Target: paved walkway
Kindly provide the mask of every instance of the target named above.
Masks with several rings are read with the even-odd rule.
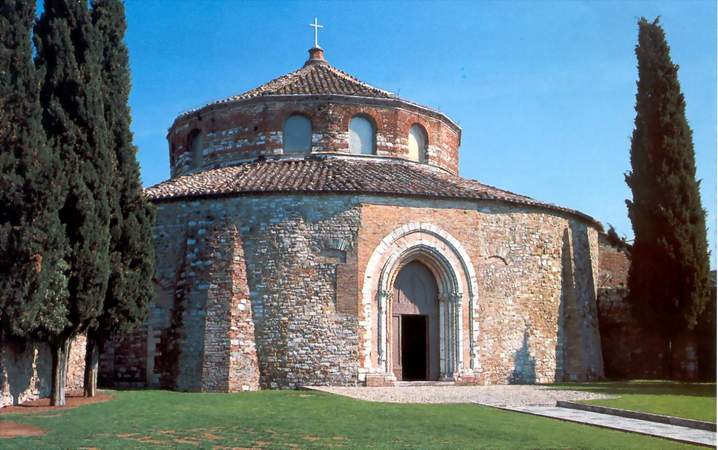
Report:
[[[503,406],[502,409],[547,417],[624,431],[665,438],[687,443],[708,446],[712,447],[716,445],[716,432],[707,431],[690,428],[616,416],[553,406]]]
[[[326,386],[308,387],[313,389],[363,400],[378,402],[403,403],[479,403],[494,406],[509,406],[538,405],[555,406],[558,400],[570,401],[594,399],[611,398],[610,396],[588,392],[558,389],[551,389],[550,387],[534,385],[499,385],[477,386],[437,385],[410,385],[391,387],[340,387]]]
[[[588,392],[559,389],[552,389],[546,386],[524,385],[459,386],[453,385],[415,385],[410,384],[393,387],[342,387],[320,386],[307,388],[373,402],[414,403],[473,403],[495,407],[507,410],[624,431],[665,438],[687,443],[708,446],[716,446],[716,433],[684,427],[567,408],[555,407],[558,400],[571,401],[604,398],[612,398],[609,396]]]

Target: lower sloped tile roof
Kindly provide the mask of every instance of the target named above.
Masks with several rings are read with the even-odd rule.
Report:
[[[330,155],[310,155],[302,159],[259,160],[222,168],[207,170],[170,179],[146,189],[146,195],[154,202],[255,193],[352,193],[446,199],[494,200],[512,204],[531,206],[572,214],[593,225],[602,227],[595,219],[578,211],[543,202],[448,173],[441,169],[424,164],[395,159]]]

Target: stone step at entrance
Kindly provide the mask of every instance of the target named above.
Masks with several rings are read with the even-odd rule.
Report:
[[[429,386],[454,386],[457,384],[453,381],[396,381],[394,384],[395,387],[408,387]]]

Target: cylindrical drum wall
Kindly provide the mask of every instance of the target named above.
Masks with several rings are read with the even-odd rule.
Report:
[[[442,114],[396,99],[374,99],[343,96],[275,96],[231,103],[212,105],[197,111],[180,116],[169,130],[170,160],[173,177],[197,171],[226,166],[264,156],[286,155],[284,137],[285,125],[290,117],[300,115],[307,119],[311,133],[311,144],[306,153],[328,152],[351,153],[357,151],[351,147],[353,119],[360,118],[373,133],[370,155],[411,159],[442,168],[454,174],[458,174],[458,153],[461,137],[461,129]]]
[[[568,214],[536,208],[471,201],[347,195],[268,194],[158,203],[155,237],[157,244],[157,295],[148,321],[149,335],[157,338],[148,347],[148,361],[157,361],[148,371],[151,384],[167,379],[171,387],[190,390],[227,391],[269,387],[293,387],[310,384],[348,385],[386,380],[392,371],[390,345],[396,333],[386,293],[400,267],[413,261],[424,264],[436,279],[443,324],[436,336],[441,355],[440,376],[471,383],[545,383],[563,380],[591,380],[603,375],[595,296],[598,243],[596,228]],[[177,348],[179,353],[163,352],[165,348]]]

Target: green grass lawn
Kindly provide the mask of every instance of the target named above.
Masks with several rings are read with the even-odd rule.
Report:
[[[279,448],[294,446],[306,447],[383,448],[596,448],[669,449],[690,447],[669,441],[466,404],[450,405],[430,405],[373,403],[306,391],[268,391],[234,394],[183,393],[147,390],[117,392],[115,400],[57,412],[0,415],[0,420],[13,420],[47,429],[47,434],[41,437],[0,439],[0,448],[68,448],[89,447],[112,448],[145,447],[213,448],[225,446]]]
[[[584,401],[587,403],[636,411],[640,411],[714,422],[716,421],[716,383],[684,383],[665,381],[631,381],[623,382],[573,383],[559,385],[571,389],[582,390],[621,396],[615,399]]]

